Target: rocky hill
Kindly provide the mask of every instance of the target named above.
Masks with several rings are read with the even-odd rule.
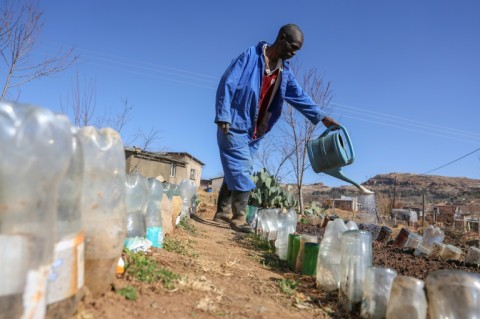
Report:
[[[373,191],[378,195],[388,198],[393,198],[394,192],[396,201],[405,205],[421,205],[424,192],[428,202],[437,204],[450,203],[461,205],[471,205],[480,204],[480,180],[461,177],[450,177],[430,175],[420,175],[404,173],[378,174],[362,184],[367,188]],[[305,202],[317,201],[342,195],[349,196],[359,195],[357,189],[352,186],[346,186],[330,188],[320,183],[304,186]]]

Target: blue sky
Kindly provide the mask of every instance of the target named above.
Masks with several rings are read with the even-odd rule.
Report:
[[[343,169],[346,175],[360,183],[377,174],[395,172],[424,173],[450,162],[480,147],[480,18],[480,1],[332,1],[226,1],[136,1],[50,0],[41,2],[40,6],[44,11],[44,25],[36,55],[55,53],[61,48],[75,47],[79,61],[65,72],[30,83],[22,88],[20,100],[58,111],[69,93],[75,75],[96,81],[96,109],[120,109],[126,97],[133,108],[128,125],[122,133],[126,144],[136,129],[160,129],[162,138],[155,145],[166,150],[188,152],[205,163],[203,178],[218,176],[222,171],[215,139],[214,108],[215,90],[220,77],[231,60],[248,47],[262,40],[273,41],[280,26],[287,23],[297,23],[305,34],[304,46],[297,56],[303,67],[315,69],[331,82],[334,95],[331,115],[346,127],[351,136],[356,155],[355,163]],[[432,173],[436,175],[480,178],[480,151]],[[321,182],[333,187],[345,183],[310,170],[306,176],[306,183]]]

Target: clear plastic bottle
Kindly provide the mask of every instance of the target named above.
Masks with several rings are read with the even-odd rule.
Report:
[[[54,259],[48,280],[47,291],[47,314],[46,318],[52,318],[56,319],[65,318],[71,318],[81,297],[81,293],[84,283],[84,237],[82,221],[82,190],[84,167],[84,160],[82,147],[78,137],[74,134],[78,129],[73,129],[72,143],[73,155],[71,159],[65,176],[61,182],[59,190],[56,231],[56,242],[55,246]]]
[[[425,319],[427,314],[427,302],[424,290],[425,283],[421,280],[410,276],[397,276],[393,281],[387,308],[386,319],[403,319],[407,318],[412,319]]]
[[[85,285],[95,298],[107,291],[115,276],[116,266],[121,255],[126,234],[126,176],[124,147],[120,135],[110,128],[100,129],[93,127],[82,127],[77,134],[82,142],[84,157],[84,177],[82,201],[83,211],[83,223],[85,235]]]
[[[367,270],[363,290],[363,294],[361,308],[361,318],[372,319],[381,319],[385,318],[392,285],[394,279],[397,275],[396,271],[390,268],[376,267],[369,267]]]
[[[0,270],[0,313],[3,318],[41,318],[45,316],[47,278],[53,258],[55,238],[56,211],[59,185],[66,172],[72,153],[72,141],[71,125],[66,117],[42,108],[28,105],[0,102],[0,144],[2,148],[0,159],[0,259],[2,263]]]
[[[318,286],[328,291],[332,291],[339,288],[340,280],[340,276],[341,246],[341,236],[347,229],[345,223],[340,217],[326,224],[326,229],[322,240],[320,244],[318,256],[316,276],[316,282]]]
[[[146,238],[151,242],[153,247],[158,248],[162,248],[163,240],[164,237],[163,232],[162,224],[161,203],[163,196],[163,186],[161,182],[155,178],[148,178],[149,191],[149,195],[147,207],[146,212]]]
[[[480,249],[476,247],[472,246],[470,246],[466,255],[465,260],[465,264],[469,265],[473,265],[480,266]]]
[[[277,217],[277,226],[278,224],[277,234],[275,242],[276,252],[281,260],[287,260],[288,241],[289,223],[288,225],[289,219],[289,215],[287,212],[279,211]]]
[[[342,233],[341,248],[340,277],[339,304],[344,313],[349,313],[359,315],[363,293],[363,287],[367,270],[372,264],[372,236],[370,232],[362,230],[350,230]]]
[[[266,216],[266,224],[267,222],[269,232],[268,233],[268,239],[269,241],[273,241],[276,239],[278,227],[278,215],[279,209],[271,208],[270,209],[266,209],[264,213]]]
[[[126,176],[126,198],[127,216],[126,235],[125,246],[128,246],[129,242],[136,238],[146,238],[146,212],[149,194],[149,187],[147,178],[144,177],[137,173],[133,173]]]
[[[480,277],[478,274],[455,270],[438,270],[429,274],[426,279],[426,286],[428,295],[429,307],[429,317],[432,319],[459,319],[461,318],[476,319],[480,318]]]
[[[189,179],[185,179],[178,185],[179,195],[181,196],[182,200],[182,210],[180,216],[180,220],[185,218],[189,218],[191,214],[193,205],[192,200],[196,193],[196,185],[194,181]]]

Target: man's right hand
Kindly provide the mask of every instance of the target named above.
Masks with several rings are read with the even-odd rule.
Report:
[[[222,130],[223,133],[226,134],[228,133],[230,124],[227,122],[217,122],[217,124],[220,130]]]

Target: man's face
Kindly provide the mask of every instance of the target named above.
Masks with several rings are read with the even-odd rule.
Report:
[[[303,44],[303,38],[298,34],[293,35],[295,36],[291,36],[284,34],[283,38],[281,40],[281,48],[279,56],[284,60],[287,60],[291,58],[295,55],[298,50],[300,50]]]

